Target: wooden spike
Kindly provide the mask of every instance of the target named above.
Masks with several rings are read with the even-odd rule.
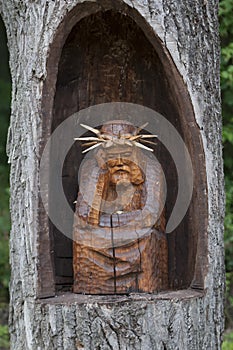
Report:
[[[84,153],[85,153],[101,145],[101,143],[98,143],[94,145],[83,151],[81,152]]]
[[[88,142],[81,145],[83,147],[91,146],[98,143],[97,141],[91,141],[93,142]]]
[[[124,136],[124,139],[130,139],[132,136],[132,134],[124,134],[123,138]]]
[[[142,138],[141,137],[141,135],[134,135],[136,136],[132,136],[128,139],[131,141],[135,141],[134,140]]]
[[[114,145],[113,140],[110,140],[106,142],[103,147],[108,148],[113,146]]]
[[[90,131],[91,131],[97,135],[100,135],[100,131],[97,129],[93,128],[90,126],[84,124],[80,124],[82,127]]]
[[[133,145],[131,141],[126,139],[125,141],[124,139],[124,143],[129,146],[132,147]]]
[[[74,138],[74,140],[83,141],[93,141],[101,142],[105,141],[96,137],[77,137],[79,138]]]
[[[105,134],[101,134],[100,137],[101,139],[108,140],[112,140],[113,137],[111,135]]]
[[[141,144],[138,142],[134,141],[135,146],[136,146],[143,149],[153,152],[154,150],[146,146]]]
[[[156,145],[156,143],[155,142],[143,139],[141,139],[140,142],[148,143],[149,144]]]
[[[147,135],[143,134],[145,135],[140,135],[142,139],[147,138],[156,138],[159,136],[155,135]]]
[[[146,127],[149,123],[147,122],[145,123],[139,127],[137,129],[137,133],[138,133]]]

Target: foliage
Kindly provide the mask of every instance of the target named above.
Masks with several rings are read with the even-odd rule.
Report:
[[[7,163],[7,158],[5,150],[10,111],[10,99],[11,89],[9,71],[7,60],[9,59],[6,50],[6,41],[3,24],[0,20],[0,32],[1,40],[0,44],[1,54],[1,59],[3,63],[0,68],[0,142],[0,216],[0,301],[8,299],[8,291],[9,277],[10,275],[8,246],[10,225],[9,204],[9,167]],[[1,46],[5,44],[5,49]]]
[[[224,153],[225,178],[226,190],[226,205],[225,238],[227,251],[226,252],[226,265],[227,271],[233,271],[233,262],[231,258],[233,254],[233,185],[232,177],[233,171],[233,159],[232,155],[233,139],[233,116],[232,112],[233,106],[233,47],[233,15],[232,17],[233,9],[233,0],[220,0],[220,9],[219,13],[220,17],[220,31],[222,46],[221,75],[222,104],[223,116],[223,131]]]
[[[225,254],[226,268],[227,272],[233,271],[233,199],[233,187],[232,180],[230,177],[230,175],[226,174],[225,180],[226,194],[226,207],[225,228]]]
[[[224,339],[224,341],[222,345],[222,350],[233,350],[233,332],[232,332],[228,334],[225,334]]]
[[[9,113],[10,86],[11,84],[0,79],[0,93],[1,97],[0,104],[0,121],[1,119],[0,138],[1,142],[0,147],[0,157],[1,161],[0,168],[0,181],[1,185],[0,190],[0,288],[0,297],[6,294],[6,290],[8,286],[9,279],[8,246],[8,239],[10,227],[9,210],[9,190],[8,175],[9,171],[6,158],[5,149],[6,137],[8,125]]]
[[[233,116],[232,112],[233,106],[233,98],[232,100],[233,92],[233,15],[232,17],[233,9],[233,0],[221,0],[219,13],[220,19],[220,30],[222,49],[221,53],[222,57],[221,62],[221,83],[222,99],[223,121],[223,133],[224,151],[224,155],[226,175],[228,182],[226,185],[227,191],[230,185],[229,180],[231,180],[232,185],[233,156],[232,158],[233,134]],[[227,214],[229,213],[227,210]]]
[[[0,349],[4,348],[5,349],[9,349],[10,345],[9,342],[9,338],[8,327],[5,325],[0,325]]]
[[[232,318],[233,312],[233,272],[228,272],[226,275],[226,288],[225,307],[226,325],[226,326],[228,330],[231,329],[233,330],[233,316]]]
[[[224,156],[225,178],[226,200],[225,234],[225,245],[226,251],[225,255],[227,276],[226,300],[225,304],[226,322],[226,327],[233,327],[233,300],[232,296],[233,290],[233,158],[232,154],[233,144],[233,94],[233,15],[232,17],[233,9],[233,0],[220,0],[220,7],[219,11],[220,23],[220,32],[222,49],[221,52],[221,81],[222,101],[223,123],[223,134]],[[233,349],[233,346],[229,344],[233,339],[231,336],[224,344],[223,349]]]

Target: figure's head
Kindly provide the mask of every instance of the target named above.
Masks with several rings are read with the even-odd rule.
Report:
[[[143,135],[139,132],[147,125],[145,124],[139,128],[127,121],[119,120],[106,122],[99,130],[83,124],[82,126],[96,135],[94,136],[77,138],[77,140],[88,142],[83,146],[89,146],[89,148],[84,150],[83,153],[93,150],[95,151],[90,155],[92,162],[88,164],[95,165],[95,178],[98,182],[96,184],[96,188],[88,217],[89,222],[97,226],[100,221],[100,212],[107,213],[113,213],[119,211],[125,211],[130,212],[134,210],[140,209],[145,205],[146,196],[145,177],[148,158],[142,150],[154,151],[140,142],[154,144],[148,138],[157,137],[154,135]],[[97,162],[99,169],[96,169],[96,163],[93,163],[93,156]],[[84,176],[87,177],[87,168]],[[90,194],[92,199],[93,193]]]
[[[126,186],[130,184],[138,185],[144,182],[144,175],[142,170],[140,166],[142,163],[142,153],[139,148],[135,146],[133,142],[130,141],[130,138],[137,138],[137,134],[138,130],[134,125],[126,121],[116,120],[107,123],[103,125],[100,131],[102,135],[107,138],[111,138],[108,144],[103,145],[103,152],[101,152],[103,161],[109,172],[110,184],[115,185],[121,185]]]
[[[141,184],[144,180],[142,169],[140,169],[140,161],[139,157],[140,157],[138,150],[133,146],[132,147],[122,145],[124,146],[114,146],[104,151],[105,155],[105,160],[107,168],[109,172],[110,178],[110,183],[114,185],[122,185],[126,186],[130,183],[135,184]]]
[[[140,127],[136,127],[130,122],[122,120],[115,120],[104,123],[100,130],[81,124],[85,128],[96,134],[96,137],[87,137],[77,138],[77,140],[90,141],[85,146],[92,146],[82,152],[84,153],[98,147],[98,149],[95,156],[99,166],[103,169],[108,169],[110,176],[110,183],[113,185],[126,185],[130,183],[137,185],[144,182],[144,178],[142,166],[143,162],[143,155],[141,150],[153,151],[153,149],[148,147],[140,142],[154,144],[154,143],[146,139],[156,137],[156,135],[141,135],[140,132],[147,124],[147,123]]]

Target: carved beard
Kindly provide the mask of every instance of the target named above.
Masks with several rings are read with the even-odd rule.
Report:
[[[119,181],[112,182],[112,176],[116,175],[117,171],[111,175],[108,173],[105,184],[102,198],[104,199],[104,205],[101,205],[100,211],[103,212],[113,213],[117,211],[125,211],[129,212],[135,210],[140,209],[144,206],[145,202],[145,196],[142,195],[143,189],[143,185],[145,177],[142,171],[133,161],[130,165],[130,172],[127,174],[126,172],[126,177],[119,175]]]
[[[131,184],[136,185],[138,185],[144,183],[145,179],[145,176],[143,172],[140,168],[136,163],[132,162],[131,167],[131,174],[130,180]]]
[[[111,201],[115,201],[117,197],[116,186],[111,186],[110,175],[109,171],[104,172],[100,172],[93,201],[93,204],[90,209],[88,217],[88,222],[93,225],[99,225],[99,221],[101,213],[106,212],[110,213],[117,211],[117,203],[113,204],[111,209]],[[146,196],[145,189],[143,185],[145,180],[145,176],[143,172],[138,165],[131,161],[130,166],[130,180],[129,185],[131,184],[133,187],[133,193],[130,200],[125,205],[119,201],[119,207],[123,211],[129,212],[134,210],[141,209],[145,204]],[[103,204],[103,200],[106,201],[104,206]]]

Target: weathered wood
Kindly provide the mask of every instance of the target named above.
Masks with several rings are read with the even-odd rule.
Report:
[[[153,293],[168,289],[168,249],[165,231],[165,220],[164,215],[165,193],[163,173],[160,164],[151,159],[141,150],[139,141],[143,142],[143,138],[148,136],[138,133],[137,128],[127,121],[115,120],[104,124],[98,134],[97,142],[101,143],[100,147],[93,155],[93,159],[89,159],[82,165],[80,183],[80,190],[77,201],[74,223],[74,231],[73,235],[74,241],[74,286],[73,291],[77,293],[94,294],[115,294],[135,292],[148,292]],[[79,139],[83,142],[83,136]]]
[[[26,0],[0,0],[0,9],[7,29],[12,79],[12,114],[8,145],[8,152],[11,165],[11,204],[12,220],[11,243],[11,263],[12,267],[10,325],[12,349],[23,350],[56,349],[60,350],[91,349],[176,349],[205,350],[221,348],[221,336],[224,328],[223,315],[224,268],[223,249],[223,225],[224,205],[221,142],[221,120],[220,116],[218,20],[217,15],[218,1],[185,0],[181,2],[174,0],[142,1],[117,0],[79,1],[66,0],[33,2]],[[182,134],[191,154],[195,175],[195,184],[192,203],[182,229],[169,240],[171,255],[169,265],[172,287],[192,286],[202,287],[204,291],[185,290],[149,296],[139,295],[102,297],[68,294],[45,300],[35,299],[45,275],[41,267],[40,258],[43,257],[44,269],[52,274],[49,233],[46,227],[41,234],[46,236],[43,245],[39,236],[43,214],[38,215],[38,181],[39,159],[50,130],[59,57],[68,35],[80,19],[102,10],[114,9],[129,16],[146,34],[146,38],[155,46],[167,77],[165,87],[169,84],[175,104],[171,101],[170,113],[166,115]],[[170,213],[177,189],[170,196]],[[185,244],[181,244],[184,239],[183,231],[187,233]],[[158,100],[147,95],[151,102]],[[179,255],[183,255],[182,260],[176,260]],[[159,96],[165,95],[166,87]],[[59,100],[55,108],[59,109]],[[70,106],[70,98],[66,106]]]

